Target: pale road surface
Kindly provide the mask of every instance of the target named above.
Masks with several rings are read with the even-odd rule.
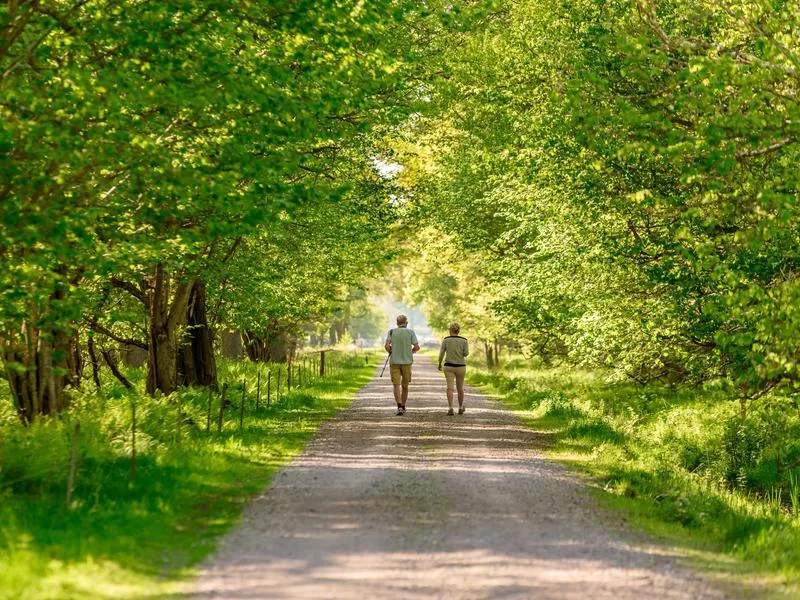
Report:
[[[271,486],[246,509],[241,526],[223,539],[219,552],[205,563],[191,598],[263,599],[488,598],[583,599],[677,599],[725,597],[697,575],[678,565],[667,551],[636,543],[616,525],[616,517],[598,517],[601,513],[576,479],[535,451],[537,434],[521,425],[512,413],[469,389],[464,416],[447,417],[444,378],[425,357],[417,357],[406,416],[396,417],[388,377],[376,378],[360,392],[353,406],[322,427],[303,454],[277,474]]]

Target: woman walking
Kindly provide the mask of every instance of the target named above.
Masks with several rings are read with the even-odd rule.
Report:
[[[453,389],[457,390],[459,408],[457,413],[462,415],[465,411],[464,404],[464,383],[466,368],[466,358],[469,353],[468,340],[460,335],[460,325],[454,322],[449,325],[449,336],[445,337],[442,343],[439,355],[439,370],[443,370],[443,359],[444,361],[444,372],[447,384],[448,415],[453,415]]]

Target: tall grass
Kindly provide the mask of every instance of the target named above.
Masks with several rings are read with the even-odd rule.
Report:
[[[279,402],[273,389],[268,407],[265,388],[255,410],[257,369],[262,368],[262,385],[266,386],[266,367],[246,362],[221,361],[220,380],[229,384],[222,432],[216,433],[220,396],[213,397],[211,432],[207,433],[208,391],[203,389],[185,389],[174,395],[152,399],[142,396],[143,372],[131,368],[127,373],[136,385],[131,394],[113,381],[104,381],[103,394],[89,387],[74,396],[70,410],[62,417],[23,428],[10,411],[6,397],[0,401],[6,412],[0,412],[0,598],[123,598],[164,597],[178,592],[195,564],[212,551],[219,536],[231,528],[247,501],[267,484],[272,471],[298,452],[320,423],[351,400],[355,391],[370,379],[378,359],[361,356],[343,359],[333,374],[287,393],[284,380]],[[65,501],[74,423],[80,422],[76,478],[71,503]],[[132,479],[131,405],[136,403],[136,474]],[[243,426],[239,427],[240,408],[244,397],[245,407]]]
[[[800,593],[800,519],[798,513],[800,487],[796,473],[780,471],[781,460],[800,455],[800,418],[794,413],[754,408],[745,422],[738,415],[738,403],[718,391],[605,382],[603,373],[583,372],[565,368],[533,368],[520,359],[508,362],[500,371],[472,370],[469,381],[498,396],[546,439],[550,454],[589,476],[607,502],[628,511],[643,526],[675,541],[739,559],[741,568],[780,578],[781,584],[774,588],[789,594]]]
[[[800,517],[800,475],[795,470],[789,471],[789,496],[791,504],[793,517],[797,518]]]

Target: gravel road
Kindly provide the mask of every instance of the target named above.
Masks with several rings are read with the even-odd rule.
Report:
[[[659,599],[724,598],[705,581],[678,564],[668,551],[637,542],[619,526],[618,518],[602,512],[582,490],[580,482],[537,452],[537,436],[498,403],[468,389],[465,415],[447,416],[444,378],[425,357],[417,359],[406,416],[396,417],[389,378],[376,378],[360,392],[353,406],[322,427],[304,453],[276,475],[271,486],[246,509],[241,526],[224,538],[217,554],[204,564],[191,598],[270,599],[411,598]]]

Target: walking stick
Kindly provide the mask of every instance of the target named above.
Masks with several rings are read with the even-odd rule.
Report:
[[[388,364],[390,357],[392,348],[391,347],[391,338],[392,330],[390,330],[388,334],[388,340],[387,340],[390,344],[389,348],[387,352],[387,357],[382,369],[380,376],[382,378],[383,375],[387,364]]]
[[[382,369],[380,376],[381,377],[383,376],[385,369],[388,363],[390,358],[391,353],[390,351],[387,355],[387,357]]]

